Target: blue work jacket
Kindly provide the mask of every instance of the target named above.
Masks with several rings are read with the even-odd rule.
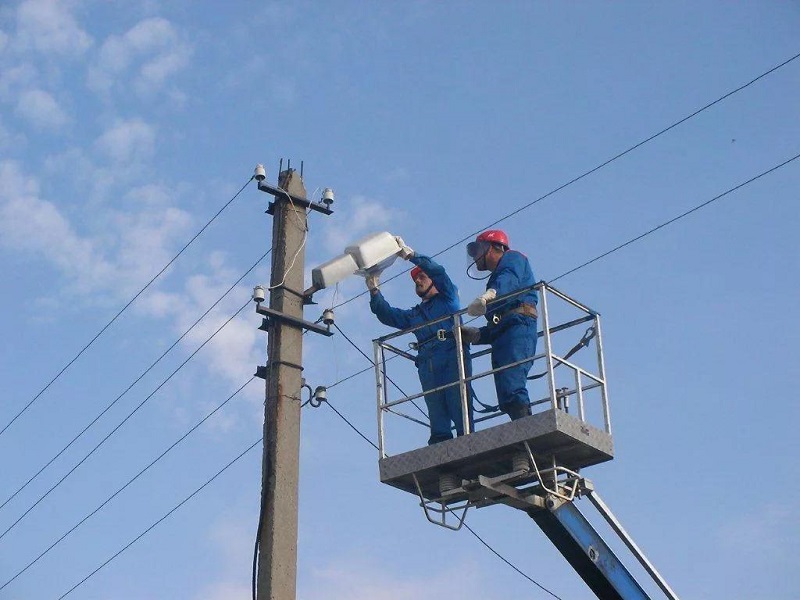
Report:
[[[457,312],[460,308],[457,288],[446,273],[444,268],[427,256],[415,255],[408,260],[418,266],[430,277],[439,293],[409,309],[393,308],[385,299],[380,291],[370,297],[370,307],[381,323],[399,329],[407,329],[428,321]],[[444,329],[448,331],[452,329],[453,321],[449,319],[417,329],[414,333],[418,343],[418,361],[437,355],[441,356],[445,354],[455,357],[455,343],[453,339],[442,341],[436,339],[437,330]]]
[[[530,262],[524,254],[513,250],[508,250],[503,255],[487,281],[486,289],[492,289],[496,290],[498,298],[519,290],[533,286],[536,281]],[[495,302],[488,304],[486,318],[491,324],[493,315],[497,314],[501,316],[508,311],[524,303],[536,305],[538,301],[538,293],[533,289],[503,301]]]

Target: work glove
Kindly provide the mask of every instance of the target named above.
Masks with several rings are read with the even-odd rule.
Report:
[[[479,328],[464,326],[460,326],[462,341],[469,344],[473,344],[478,342],[480,338],[480,332]]]
[[[471,316],[481,316],[486,314],[486,309],[487,303],[495,299],[497,294],[495,289],[489,288],[485,292],[470,303],[467,309],[467,313]]]
[[[366,286],[370,292],[376,292],[379,290],[379,286],[380,278],[379,274],[367,274],[365,280],[366,278]]]
[[[405,260],[407,260],[413,256],[414,256],[415,252],[413,249],[406,245],[403,239],[399,236],[395,236],[395,240],[400,248],[399,256]]]

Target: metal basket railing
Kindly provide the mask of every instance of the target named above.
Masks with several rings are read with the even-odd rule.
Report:
[[[462,409],[464,431],[467,435],[472,432],[468,408],[471,404],[470,387],[476,382],[498,372],[532,360],[534,370],[540,370],[528,379],[546,382],[545,389],[539,392],[537,384],[527,384],[533,412],[544,410],[562,410],[611,434],[611,425],[599,313],[544,282],[496,299],[493,303],[501,302],[534,289],[539,294],[538,317],[539,330],[537,335],[542,341],[542,348],[534,355],[504,366],[466,374],[465,357],[459,326],[466,317],[466,309],[408,329],[389,334],[373,340],[376,384],[379,456],[386,457],[386,420],[389,416],[402,418],[427,428],[429,423],[407,412],[407,405],[426,395],[458,385]],[[387,367],[392,359],[401,358],[413,361],[417,355],[397,347],[397,340],[429,325],[442,323],[441,336],[446,322],[452,323],[451,335],[454,339],[459,378],[445,385],[392,399],[388,398],[391,379]],[[595,343],[595,352],[591,359],[579,361],[571,358],[578,347],[587,347],[592,339]],[[565,352],[563,340],[575,339],[565,337],[581,326],[588,327],[578,344]],[[474,366],[491,353],[491,347],[469,354]],[[503,414],[498,412],[474,418],[473,424],[478,425],[497,418]],[[599,402],[589,401],[588,392],[599,395]],[[589,414],[589,406],[599,409],[599,417]]]

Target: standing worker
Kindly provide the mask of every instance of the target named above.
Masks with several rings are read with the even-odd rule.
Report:
[[[536,282],[532,268],[526,256],[510,249],[508,236],[502,230],[488,230],[478,235],[475,241],[467,244],[467,252],[479,271],[490,271],[485,292],[470,303],[467,312],[473,316],[485,315],[489,324],[480,328],[462,327],[462,340],[474,344],[491,344],[491,362],[493,370],[535,355],[537,339],[537,311],[538,293],[532,287]],[[531,414],[530,401],[527,388],[527,376],[533,364],[531,360],[495,373],[494,377],[499,409],[515,420]],[[521,290],[527,290],[514,296],[492,303],[495,298],[502,297]]]
[[[381,323],[399,329],[407,329],[454,313],[460,310],[457,288],[446,273],[444,268],[429,257],[417,254],[398,237],[397,241],[402,250],[400,256],[416,265],[411,271],[416,293],[422,301],[410,309],[401,309],[390,306],[379,290],[379,275],[368,275],[365,280],[370,293],[370,308]],[[423,392],[459,380],[458,366],[455,342],[450,335],[441,341],[436,334],[439,329],[452,330],[453,320],[446,320],[414,330],[418,351],[415,362]],[[454,385],[438,392],[424,394],[430,421],[430,432],[429,445],[452,439],[451,422],[455,427],[458,436],[463,435],[463,416],[459,385]],[[468,348],[464,345],[464,364],[466,377],[471,374],[471,363]],[[468,401],[470,429],[472,429],[472,403]],[[471,388],[468,384],[467,389],[469,395]]]

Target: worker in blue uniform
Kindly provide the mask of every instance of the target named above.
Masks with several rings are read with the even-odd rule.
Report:
[[[519,252],[511,250],[507,234],[500,230],[488,230],[478,235],[475,241],[468,244],[467,252],[479,271],[490,271],[485,292],[470,303],[467,312],[473,316],[485,315],[488,323],[484,328],[462,327],[462,340],[475,344],[491,344],[491,364],[494,369],[534,356],[537,342],[537,311],[538,293],[530,288],[537,282],[528,258]],[[530,403],[527,387],[527,377],[534,361],[530,360],[498,372],[493,373],[499,408],[515,420],[531,414]],[[507,295],[522,290],[527,290],[506,299],[501,299]]]
[[[398,237],[397,241],[402,249],[400,256],[416,265],[411,271],[416,293],[421,299],[420,303],[409,309],[393,308],[386,300],[379,289],[379,275],[368,275],[366,281],[370,294],[370,307],[381,323],[402,330],[460,311],[458,291],[443,267],[429,257],[417,254]],[[459,380],[456,346],[452,334],[440,340],[436,332],[440,329],[452,332],[453,320],[445,320],[415,330],[418,351],[415,362],[423,392]],[[429,445],[452,439],[452,425],[459,436],[464,434],[462,404],[459,384],[437,392],[424,394],[430,422],[430,432]],[[471,363],[468,347],[464,344],[464,364],[466,376],[471,376]],[[473,420],[471,402],[467,402],[471,432]],[[471,386],[467,385],[468,399],[471,392]]]

